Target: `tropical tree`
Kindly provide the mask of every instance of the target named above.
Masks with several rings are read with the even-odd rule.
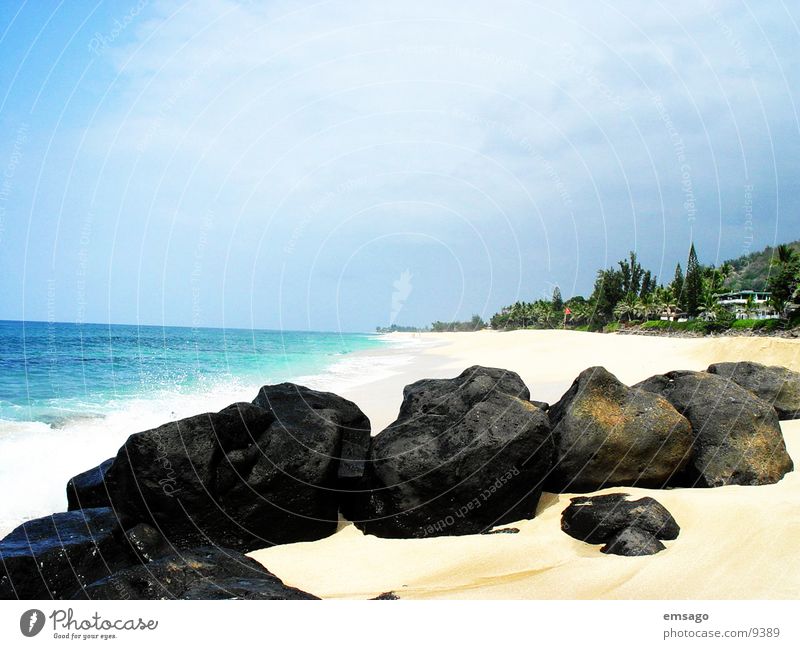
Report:
[[[649,293],[637,299],[636,308],[636,313],[645,320],[649,320],[653,314],[657,312],[656,300],[654,293]]]
[[[553,303],[543,300],[539,300],[533,304],[533,318],[544,327],[551,328],[559,321],[560,313],[557,316],[552,304]]]
[[[746,298],[744,307],[745,315],[749,318],[751,314],[755,314],[757,310],[757,306],[756,301],[754,295],[750,294]]]
[[[623,277],[620,271],[613,269],[607,269],[598,271],[592,295],[590,301],[594,303],[595,307],[593,320],[602,323],[611,321],[615,315],[614,310],[616,305],[625,297],[625,293],[623,289]]]
[[[702,268],[699,263],[693,242],[690,247],[684,286],[684,290],[686,310],[690,316],[694,316],[698,315],[699,309],[699,304],[702,299],[703,286],[702,285]]]
[[[771,264],[768,286],[771,293],[771,304],[780,314],[785,315],[788,308],[797,292],[800,278],[800,257],[789,245],[783,244],[776,248]]]
[[[680,264],[679,262],[676,266],[674,277],[672,282],[669,287],[670,288],[679,308],[684,304],[684,288],[685,278]]]
[[[645,275],[645,270],[638,261],[635,251],[630,251],[628,259],[624,259],[618,262],[622,283],[622,289],[625,294],[630,293],[639,294],[642,287],[642,281]]]
[[[571,312],[568,317],[570,322],[577,325],[588,323],[591,317],[592,312],[592,308],[590,303],[583,301],[569,306]]]
[[[624,316],[630,322],[637,313],[638,301],[636,295],[633,293],[629,293],[614,307],[614,314],[620,321]]]
[[[710,290],[705,292],[698,305],[699,313],[700,317],[706,320],[716,320],[719,316],[721,307],[715,294]]]
[[[555,286],[552,297],[552,305],[553,309],[557,312],[563,312],[564,304],[561,292],[559,287]]]

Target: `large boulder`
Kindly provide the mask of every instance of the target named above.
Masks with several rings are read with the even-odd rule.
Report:
[[[561,527],[564,532],[576,539],[591,544],[611,543],[621,532],[630,528],[635,528],[650,535],[656,539],[671,540],[676,539],[681,529],[668,510],[653,498],[645,497],[631,501],[626,493],[607,494],[572,498],[570,504],[562,513]]]
[[[117,516],[110,508],[96,508],[55,514],[26,522],[14,530],[0,542],[0,599],[63,599],[85,586],[136,560],[124,538]]]
[[[703,372],[675,371],[647,379],[633,387],[662,395],[691,422],[694,438],[694,449],[687,484],[694,486],[751,485],[773,484],[794,468],[787,452],[776,413],[770,405],[735,383],[716,375]]]
[[[264,600],[303,599],[319,599],[313,595],[288,586],[253,559],[232,550],[216,547],[198,547],[186,551],[169,553],[159,557],[146,564],[127,567],[103,578],[74,593],[73,598],[80,599],[258,599]]]
[[[665,399],[655,394],[629,388],[603,367],[592,367],[582,372],[557,404],[550,407],[549,414],[556,447],[556,463],[546,488],[551,492],[588,492],[611,486],[633,486],[661,488],[671,483],[685,468],[692,451],[692,432],[689,422]]]
[[[505,370],[474,366],[453,379],[419,381],[406,387],[398,419],[372,440],[364,489],[349,516],[356,517],[355,524],[366,533],[384,537],[400,538],[479,533],[496,525],[534,516],[544,479],[552,464],[553,447],[546,415],[529,401],[529,392],[517,374]]]
[[[357,481],[363,477],[371,436],[371,426],[369,420],[356,404],[333,393],[317,391],[291,383],[284,383],[276,385],[263,386],[252,403],[273,412],[279,424],[284,421],[291,426],[304,425],[310,429],[316,427],[329,429],[340,441],[334,458],[338,460],[337,475],[342,488],[347,489],[348,485]]]
[[[752,392],[760,398],[770,403],[775,409],[779,419],[784,420],[796,419],[800,418],[800,373],[778,366],[767,366],[754,362],[743,361],[711,364],[708,368],[708,372],[731,380],[742,387]]]
[[[217,543],[243,552],[279,543],[316,540],[336,531],[340,491],[348,478],[362,471],[354,439],[369,434],[369,421],[352,403],[333,395],[328,395],[288,384],[263,388],[254,403],[237,403],[218,412],[189,417],[130,437],[120,451],[106,475],[106,484],[114,507],[132,520],[150,523],[178,548]],[[346,463],[342,464],[343,446]]]
[[[105,483],[105,475],[113,462],[114,458],[110,458],[98,466],[88,470],[70,479],[67,484],[67,490],[68,511],[91,508],[109,507],[110,503]]]
[[[141,599],[164,598],[204,599],[317,599],[311,595],[285,585],[255,561],[233,550],[219,547],[200,547],[178,552],[153,528],[140,522],[124,531],[124,524],[110,508],[94,508],[56,514],[24,523],[0,542],[0,599]]]

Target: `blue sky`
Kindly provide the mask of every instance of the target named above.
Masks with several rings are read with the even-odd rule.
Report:
[[[420,324],[493,312],[516,299],[537,299],[559,285],[565,295],[590,292],[596,269],[613,264],[632,248],[661,277],[670,277],[693,237],[703,262],[712,263],[800,236],[798,213],[800,6],[779,2],[420,2],[270,2],[125,0],[118,2],[2,2],[0,17],[0,318],[328,330],[369,330],[380,323]]]

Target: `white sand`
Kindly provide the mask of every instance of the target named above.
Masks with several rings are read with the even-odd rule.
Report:
[[[285,545],[258,551],[252,555],[287,583],[326,598],[367,598],[392,590],[402,598],[427,599],[433,598],[654,599],[745,599],[800,598],[800,479],[794,471],[776,485],[709,489],[654,490],[619,488],[604,490],[654,496],[671,511],[682,528],[678,540],[667,543],[667,550],[650,557],[620,557],[601,554],[598,547],[576,541],[560,530],[560,514],[569,502],[569,495],[543,495],[536,519],[510,524],[521,533],[406,540],[391,540],[365,536],[349,523],[332,536],[316,542]],[[340,392],[358,403],[371,419],[376,432],[394,420],[402,398],[402,386],[420,378],[454,376],[473,363],[516,370],[527,383],[534,399],[555,402],[583,368],[601,364],[629,384],[670,369],[704,369],[711,361],[750,360],[800,369],[800,341],[765,338],[685,339],[613,335],[557,331],[522,331],[505,333],[425,334],[422,340],[439,344],[420,350],[415,361],[391,377]],[[782,424],[790,454],[800,464],[800,420]]]

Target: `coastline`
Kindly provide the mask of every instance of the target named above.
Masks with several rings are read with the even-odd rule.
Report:
[[[682,529],[678,541],[667,541],[667,550],[651,557],[620,557],[601,554],[597,547],[575,540],[561,531],[561,514],[575,494],[542,494],[535,519],[508,523],[517,533],[397,539],[365,535],[344,519],[335,534],[314,542],[288,543],[248,553],[288,586],[331,599],[368,599],[390,591],[403,599],[800,599],[800,559],[795,548],[800,535],[800,473],[792,471],[776,484],[756,487],[727,486],[711,489],[674,489],[608,488],[595,493],[628,493],[634,498],[653,496],[674,515]],[[397,417],[404,386],[423,378],[452,378],[473,364],[517,371],[530,389],[533,399],[555,403],[585,368],[601,364],[627,384],[673,369],[703,370],[712,362],[750,360],[800,370],[800,341],[771,338],[679,338],[605,334],[556,330],[526,330],[507,332],[385,334],[382,346],[343,354],[321,372],[294,379],[314,389],[331,391],[355,402],[370,419],[375,436]],[[100,448],[62,434],[64,429],[54,429],[50,440],[64,446],[48,447],[46,466],[37,466],[26,501],[13,504],[26,519],[65,509],[51,504],[55,488],[63,498],[67,462],[59,452],[71,445],[84,470],[105,459]],[[129,434],[144,429],[121,412],[114,423],[124,427],[110,432],[108,418],[83,423],[84,431],[106,432],[109,446],[118,432]],[[781,422],[789,454],[800,466],[800,420]],[[204,407],[188,414],[209,411],[248,395],[217,394],[220,404],[199,398]],[[41,456],[42,437],[24,439],[32,458]],[[31,497],[36,497],[37,507],[47,512],[30,511]],[[37,477],[44,471],[54,472],[41,482]],[[158,424],[164,423],[167,415],[160,413]]]
[[[800,558],[795,549],[800,536],[800,476],[795,469],[777,484],[757,487],[728,486],[712,489],[670,489],[611,488],[597,493],[625,492],[636,498],[647,495],[655,497],[671,511],[683,529],[679,541],[667,543],[668,551],[649,558],[609,557],[561,532],[560,516],[573,494],[543,494],[536,518],[503,526],[518,528],[520,533],[396,540],[366,536],[345,521],[334,535],[319,541],[270,547],[249,554],[287,583],[326,598],[365,599],[390,591],[406,599],[800,599]],[[372,420],[374,435],[395,419],[401,401],[403,386],[418,379],[452,377],[474,363],[518,371],[530,389],[533,399],[555,402],[583,369],[601,364],[629,385],[654,374],[676,369],[704,370],[712,362],[748,360],[800,369],[800,341],[761,337],[681,338],[529,330],[508,332],[385,334],[393,340],[416,340],[421,344],[405,348],[415,359],[394,367],[391,374],[338,392],[357,403]],[[782,422],[787,450],[800,467],[800,421]],[[357,352],[368,359],[371,352]]]
[[[393,375],[393,366],[411,363],[414,356],[408,351],[417,347],[403,342],[382,341],[381,346],[335,355],[312,374],[303,374],[303,368],[276,380],[234,376],[232,381],[223,381],[190,390],[167,386],[162,393],[121,395],[108,403],[107,411],[96,413],[95,404],[79,402],[62,411],[69,414],[56,423],[32,419],[0,419],[0,490],[4,493],[18,493],[16,498],[6,500],[0,511],[0,537],[5,536],[23,522],[67,509],[65,485],[70,478],[114,456],[130,435],[182,418],[206,412],[215,412],[237,401],[252,401],[261,385],[286,380],[305,384],[317,389],[337,392],[340,388],[362,390],[370,383]],[[26,485],[24,493],[15,492],[20,484]]]

